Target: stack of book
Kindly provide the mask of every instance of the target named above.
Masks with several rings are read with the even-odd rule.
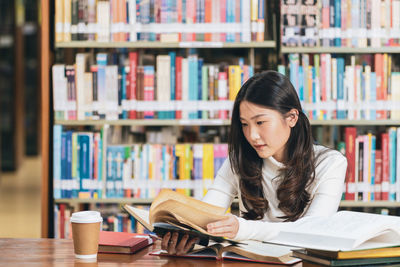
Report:
[[[396,216],[391,216],[349,211],[341,211],[331,216],[321,217],[305,217],[289,225],[289,227],[282,229],[276,237],[268,242],[275,244],[298,247],[298,249],[293,249],[293,256],[297,257],[303,260],[303,266],[319,266],[323,265],[328,266],[369,266],[374,265],[379,266],[391,264],[400,264],[400,218]]]
[[[353,266],[374,265],[378,266],[395,264],[399,264],[400,267],[400,247],[385,247],[387,248],[369,249],[364,250],[344,251],[330,251],[310,249],[301,249],[293,251],[293,256],[303,259],[303,266],[313,266],[313,264],[329,266]]]

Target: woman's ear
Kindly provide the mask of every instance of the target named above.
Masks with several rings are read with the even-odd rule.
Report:
[[[295,126],[298,120],[299,115],[299,111],[296,109],[292,109],[287,113],[286,120],[286,121],[291,128]]]

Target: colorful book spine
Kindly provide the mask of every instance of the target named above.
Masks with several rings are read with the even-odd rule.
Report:
[[[253,41],[260,42],[264,41],[265,31],[265,0],[224,0],[220,1],[212,0],[200,0],[196,1],[180,0],[148,0],[144,1],[132,0],[57,0],[55,4],[55,32],[56,42],[73,41],[122,42],[127,41],[132,42],[143,41],[180,42],[248,42]],[[228,24],[229,30],[225,30]]]
[[[399,189],[398,179],[398,163],[399,147],[397,140],[400,131],[398,127],[390,127],[386,132],[376,135],[371,132],[367,134],[356,136],[356,127],[345,127],[345,153],[348,163],[348,167],[346,175],[346,188],[344,200],[369,201],[397,201]],[[354,186],[352,182],[354,176]]]
[[[355,142],[357,133],[357,129],[354,127],[346,127],[345,130],[345,134],[346,150],[345,154],[347,159],[348,164],[346,176],[346,190],[345,199],[348,200],[356,200],[355,195],[356,187],[355,189],[356,178],[355,180],[356,174],[356,163],[355,152],[356,154],[355,147]]]
[[[195,53],[186,58],[178,56],[173,51],[167,55],[156,55],[156,65],[138,65],[139,60],[137,52],[99,53],[95,56],[96,60],[96,65],[88,65],[92,57],[88,54],[77,54],[77,65],[67,65],[57,64],[53,66],[54,109],[56,120],[62,120],[83,119],[88,120],[113,119],[174,119],[177,115],[179,119],[188,119],[228,118],[231,105],[242,85],[246,81],[255,73],[253,67],[244,64],[244,58],[238,58],[238,65],[212,64],[207,63]],[[213,105],[220,100],[225,100],[219,105]],[[227,74],[225,79],[225,74],[219,75],[222,71]],[[221,116],[215,115],[222,111]]]

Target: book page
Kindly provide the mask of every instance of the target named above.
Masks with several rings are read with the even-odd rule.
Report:
[[[302,247],[337,251],[338,250],[351,250],[370,239],[384,234],[384,231],[390,229],[394,232],[400,233],[400,217],[388,216],[358,212],[342,211],[332,216],[322,217],[306,217],[288,225],[286,228],[281,231],[277,237],[269,241],[273,243],[284,244]],[[400,245],[400,241],[390,240],[386,237],[380,241],[381,246]]]
[[[196,248],[195,246],[194,250],[186,254],[182,255],[172,255],[168,254],[168,252],[164,250],[155,251],[150,253],[150,255],[157,256],[170,256],[188,258],[211,258],[215,259],[217,258],[217,254],[214,248],[212,247],[204,247]]]
[[[212,214],[221,215],[225,214],[225,209],[221,207],[215,206],[199,200],[178,193],[169,189],[162,189],[155,199],[154,200],[150,208],[150,214],[156,209],[158,205],[165,202],[169,200],[173,200],[201,210],[204,212]]]
[[[258,241],[251,240],[247,240],[242,244],[235,245],[225,247],[221,249],[221,256],[224,258],[239,258],[244,257],[250,259],[261,261],[282,263],[291,264],[297,262],[301,260],[291,257],[292,253],[291,249],[295,249],[295,247],[285,246],[273,244],[266,243]]]
[[[206,228],[207,224],[213,222],[227,218],[223,215],[219,215],[215,213],[210,213],[201,209],[197,206],[193,206],[189,204],[170,199],[157,205],[154,209],[150,211],[150,223],[159,222],[161,221],[162,217],[166,218],[166,213],[169,213],[176,218],[179,222],[190,226],[199,231],[203,233],[207,233]],[[161,216],[160,218],[157,216]]]
[[[148,230],[152,232],[153,231],[153,227],[150,222],[149,219],[149,211],[147,210],[136,208],[132,206],[125,204],[124,207],[125,210],[137,220]]]

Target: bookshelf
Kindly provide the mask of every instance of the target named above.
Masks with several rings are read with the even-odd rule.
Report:
[[[127,128],[146,127],[159,129],[163,127],[178,128],[182,131],[189,129],[196,131],[201,128],[207,129],[224,128],[230,124],[229,118],[213,118],[199,119],[193,118],[171,119],[117,119],[96,119],[70,120],[58,119],[53,111],[53,100],[54,95],[51,76],[52,66],[56,63],[63,63],[74,64],[75,54],[88,52],[94,55],[101,53],[123,53],[136,51],[140,57],[145,53],[149,52],[155,55],[164,55],[170,51],[184,51],[179,55],[188,56],[195,48],[206,64],[218,64],[220,56],[225,54],[245,58],[246,63],[253,68],[261,69],[266,62],[264,55],[276,49],[276,34],[273,28],[275,23],[266,23],[264,27],[268,29],[264,40],[240,42],[231,40],[223,41],[208,40],[207,42],[198,40],[176,42],[142,41],[128,41],[124,40],[112,41],[64,41],[60,39],[59,24],[56,23],[60,14],[56,6],[65,1],[42,0],[41,45],[41,97],[42,103],[41,116],[42,126],[41,145],[44,175],[43,175],[42,214],[42,237],[54,236],[53,220],[54,216],[53,204],[66,204],[78,209],[87,204],[119,204],[123,203],[150,204],[151,198],[135,199],[122,197],[118,198],[83,199],[79,198],[54,198],[53,193],[54,182],[53,177],[53,153],[54,145],[53,126],[59,126],[68,131],[75,129],[83,131],[90,129],[100,131],[105,135],[113,129],[123,127]],[[196,103],[192,101],[189,105],[195,104],[201,110],[208,110],[204,105],[212,106],[219,103]],[[113,145],[105,139],[101,146],[104,151]],[[263,1],[263,11],[272,4],[268,1]],[[236,23],[235,30],[227,30],[227,39],[230,32],[237,31],[237,26],[243,27]],[[275,20],[272,15],[266,15],[266,22],[268,17],[269,21]],[[126,0],[126,2],[132,3],[136,1]],[[109,38],[114,38],[112,31]],[[264,23],[263,19],[256,23]],[[215,59],[208,62],[207,58]],[[274,58],[274,53],[268,56]],[[217,25],[221,27],[230,25]],[[221,49],[227,49],[220,53]],[[72,0],[76,4],[78,1]],[[190,130],[187,134],[192,134]]]
[[[22,29],[24,19],[23,14],[14,11],[21,7],[21,3],[17,1],[5,2],[0,4],[0,54],[2,55],[0,59],[0,78],[2,82],[0,86],[0,92],[1,96],[0,103],[1,110],[0,123],[0,139],[2,139],[0,150],[1,157],[0,166],[1,171],[12,171],[17,170],[24,156],[24,123],[23,119],[24,105],[24,89],[23,85],[24,69],[24,45],[23,47],[24,36]]]
[[[285,54],[296,53],[314,53],[345,54],[366,54],[381,53],[396,54],[400,53],[400,47],[372,47],[364,48],[342,47],[281,47],[281,53]]]
[[[219,125],[230,125],[230,120],[214,119],[190,119],[182,120],[184,119],[168,120],[159,120],[155,119],[151,120],[84,120],[80,121],[62,120],[56,120],[55,124],[67,126],[71,126],[98,125],[111,125],[134,126],[176,126],[183,125],[181,126],[190,125],[206,126]],[[400,126],[400,120],[380,120],[376,121],[366,120],[310,120],[311,125],[325,125],[348,126]]]
[[[337,148],[345,152],[349,163],[346,179],[345,200],[340,203],[341,208],[370,208],[379,207],[396,209],[397,215],[400,201],[399,181],[400,165],[398,158],[400,154],[399,143],[400,131],[398,117],[400,94],[397,83],[398,68],[399,36],[392,34],[398,31],[398,25],[391,23],[391,19],[397,16],[397,10],[393,9],[389,2],[381,2],[373,0],[361,1],[324,1],[292,2],[281,0],[281,43],[279,47],[283,71],[288,75],[298,91],[301,100],[309,117],[318,117],[323,120],[311,120],[312,125],[330,130],[331,136],[337,134],[343,137]],[[385,13],[378,12],[379,8],[385,9]],[[333,109],[337,113],[330,113]]]
[[[230,124],[230,120],[216,119],[181,119],[169,120],[165,119],[161,120],[158,119],[144,120],[137,119],[133,120],[128,119],[126,120],[85,120],[81,121],[61,120],[56,120],[55,124],[67,126],[75,126],[92,125],[90,126],[99,125],[101,126],[106,125],[135,126],[188,126],[192,125],[197,126],[203,126],[224,125],[226,126]]]
[[[321,120],[310,120],[311,125],[327,125],[348,126],[396,126],[400,125],[400,121],[396,120],[379,120],[375,121],[369,120]]]
[[[184,42],[130,41],[108,42],[86,41],[54,42],[52,19],[50,15],[54,9],[54,2],[47,0],[42,0],[41,49],[41,76],[42,92],[41,96],[42,104],[41,116],[42,122],[42,156],[43,164],[42,225],[42,236],[45,237],[54,235],[50,221],[53,219],[53,204],[67,204],[75,207],[88,204],[119,204],[128,203],[142,205],[150,204],[152,198],[135,199],[129,198],[105,198],[97,199],[65,198],[53,199],[52,153],[53,145],[49,140],[53,141],[52,129],[54,125],[70,128],[76,127],[84,129],[88,127],[107,128],[115,126],[128,126],[132,127],[141,126],[149,127],[180,126],[213,126],[222,127],[230,125],[229,119],[122,119],[110,120],[106,119],[96,120],[53,120],[51,81],[51,67],[55,61],[53,59],[55,50],[64,50],[66,55],[88,51],[104,51],[120,49],[127,49],[131,51],[163,51],[162,54],[171,49],[175,50],[196,48],[202,51],[221,51],[238,50],[247,50],[247,58],[251,66],[256,67],[258,60],[266,60],[255,54],[261,51],[276,49],[281,51],[279,55],[285,57],[292,53],[303,54],[325,54],[340,55],[347,57],[354,55],[376,54],[377,53],[396,54],[400,52],[400,47],[366,47],[362,48],[344,47],[286,47],[281,44],[278,36],[274,32],[276,26],[281,26],[273,23],[267,27],[271,30],[274,40],[242,43],[236,42],[206,42],[198,41]],[[400,120],[394,119],[373,120],[369,119],[329,119],[325,120],[311,120],[311,124],[316,127],[340,128],[340,136],[346,127],[353,126],[359,128],[386,128],[390,126],[400,126]],[[347,201],[341,201],[340,208],[400,208],[400,202],[392,201]],[[275,17],[280,14],[276,7],[280,5],[278,0],[273,3],[272,13],[267,16]],[[69,59],[69,65],[74,61]]]

